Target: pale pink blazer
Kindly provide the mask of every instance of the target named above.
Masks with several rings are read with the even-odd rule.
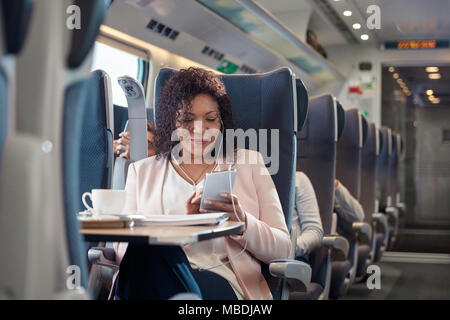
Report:
[[[244,235],[229,236],[225,238],[225,245],[228,257],[234,257],[230,264],[247,299],[273,299],[270,290],[261,272],[260,261],[267,263],[274,259],[287,259],[291,248],[291,243],[278,195],[274,184],[263,162],[263,158],[258,152],[246,150],[239,150],[237,160],[243,157],[257,159],[250,164],[248,160],[243,164],[237,163],[234,167],[237,172],[233,193],[237,195],[241,205],[247,216],[247,228]],[[126,184],[127,198],[125,212],[139,212],[146,215],[155,214],[162,214],[162,193],[165,174],[170,162],[165,158],[157,159],[153,156],[130,165]],[[115,247],[119,264],[126,250],[126,243],[116,243]],[[237,257],[235,257],[242,249],[245,243],[244,236],[249,237],[246,251]],[[221,170],[228,168],[222,164]]]

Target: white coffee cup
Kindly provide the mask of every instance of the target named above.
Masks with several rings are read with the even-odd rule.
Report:
[[[82,201],[87,210],[92,210],[93,214],[104,215],[121,215],[125,205],[126,199],[126,190],[98,189],[93,189],[91,193],[86,191],[82,196]],[[86,203],[86,198],[90,196],[93,207],[91,207]]]

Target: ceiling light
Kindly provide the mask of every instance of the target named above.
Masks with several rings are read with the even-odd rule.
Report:
[[[352,25],[353,29],[358,30],[361,28],[361,24],[357,23],[356,23]]]
[[[430,96],[430,95],[434,95],[432,94],[434,93],[433,90],[430,89],[426,91],[426,94]]]
[[[398,79],[399,78],[399,74],[398,73],[394,73],[393,76],[394,79]]]
[[[437,67],[426,67],[426,72],[433,73],[439,72],[439,68]]]
[[[390,71],[388,72],[394,72],[395,70],[395,68],[391,66],[391,68],[390,66],[388,70]]]
[[[427,98],[431,101],[435,99],[435,96],[431,95]]]
[[[369,39],[369,36],[366,34],[362,34],[361,37],[362,41],[363,39],[364,41]]]
[[[428,75],[430,79],[439,79],[441,78],[441,74],[437,73],[431,73]]]
[[[348,10],[347,10],[343,12],[343,15],[347,17],[350,17],[352,15],[352,11]]]

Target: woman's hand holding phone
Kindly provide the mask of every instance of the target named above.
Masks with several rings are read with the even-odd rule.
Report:
[[[203,191],[203,189],[199,187],[199,190],[194,191],[188,198],[185,203],[186,213],[187,214],[195,214],[200,213],[200,204]]]
[[[205,204],[209,207],[214,207],[214,210],[204,209],[199,209],[200,213],[217,212],[225,212],[229,213],[229,219],[233,221],[246,221],[246,216],[240,205],[238,197],[225,192],[226,193],[221,193],[221,197],[224,198],[224,201],[212,200],[205,200]],[[233,201],[234,203],[234,209],[233,206]],[[234,214],[236,210],[236,215]]]

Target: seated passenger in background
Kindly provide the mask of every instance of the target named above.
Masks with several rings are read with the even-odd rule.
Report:
[[[365,217],[363,209],[359,202],[357,201],[345,187],[345,186],[336,179],[335,182],[335,211],[338,216],[338,226],[341,232],[348,233],[353,233],[352,228],[352,222],[363,222]]]
[[[114,154],[119,154],[119,157],[126,158],[124,159],[129,159],[130,156],[129,151],[130,132],[122,132],[119,134],[120,138],[114,141],[113,145],[114,149]],[[153,142],[154,131],[155,131],[153,122],[147,120],[147,130],[148,152],[148,157],[155,155],[155,150]]]
[[[196,67],[174,73],[168,80],[162,90],[157,106],[166,111],[157,117],[158,124],[153,139],[156,155],[130,165],[126,184],[127,200],[124,212],[139,212],[143,214],[194,214],[207,212],[199,207],[205,175],[209,172],[227,170],[229,166],[216,163],[223,144],[223,159],[230,155],[235,160],[233,167],[237,172],[232,194],[224,192],[222,201],[210,201],[209,205],[221,212],[228,212],[230,220],[245,222],[243,234],[218,238],[187,245],[182,248],[159,246],[115,244],[117,262],[121,263],[115,294],[118,299],[167,299],[178,293],[199,288],[203,299],[273,299],[270,290],[261,271],[260,262],[268,263],[274,259],[286,259],[289,255],[291,244],[280,201],[275,186],[260,154],[254,151],[231,148],[219,140],[226,141],[227,129],[234,129],[231,102],[224,85],[218,77],[211,72]],[[171,151],[178,146],[183,158],[191,159],[188,163],[179,160]],[[217,134],[206,138],[205,133],[209,129],[215,129]],[[172,141],[172,132],[177,132],[179,141]],[[218,154],[212,159],[206,159],[215,149]],[[247,163],[250,158],[257,159],[256,163]],[[224,133],[222,139],[218,139],[220,131]],[[189,138],[182,134],[189,131]]]
[[[292,218],[292,232],[296,232],[297,236],[296,243],[295,256],[297,260],[301,260],[309,263],[308,256],[311,251],[316,247],[320,245],[323,237],[323,231],[319,209],[314,189],[308,177],[302,172],[296,172],[296,184],[295,207]]]

